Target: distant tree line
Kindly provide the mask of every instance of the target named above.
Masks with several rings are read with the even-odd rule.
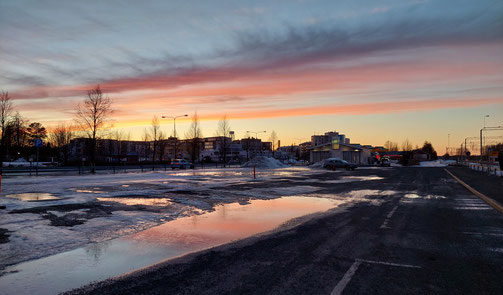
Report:
[[[11,96],[5,91],[0,92],[0,162],[14,161],[20,158],[31,159],[35,153],[34,139],[42,139],[44,143],[40,151],[40,158],[46,161],[50,159],[67,165],[70,160],[72,139],[79,137],[86,137],[90,145],[86,151],[93,173],[97,155],[97,140],[103,138],[112,139],[119,142],[130,139],[130,135],[120,130],[115,130],[108,132],[113,112],[112,105],[113,101],[102,90],[99,84],[92,89],[88,90],[84,100],[76,106],[76,112],[73,122],[61,122],[48,129],[38,122],[31,122],[14,109]],[[145,129],[142,137],[147,155],[154,162],[161,161],[168,137],[166,133],[161,130],[158,116],[153,116],[150,128]],[[194,113],[189,129],[185,134],[185,139],[188,144],[187,149],[193,162],[199,161],[203,140],[198,114]],[[226,158],[232,141],[227,138],[231,136],[231,128],[227,116],[224,117],[219,121],[215,135],[221,137],[223,149],[221,161],[227,162]],[[123,156],[122,145],[118,144],[119,154]],[[276,140],[275,132],[272,138]]]

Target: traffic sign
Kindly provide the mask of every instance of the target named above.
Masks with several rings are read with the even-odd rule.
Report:
[[[43,146],[43,142],[42,139],[35,139],[34,142],[34,147],[41,147]]]

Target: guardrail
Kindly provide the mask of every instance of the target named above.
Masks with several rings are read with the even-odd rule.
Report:
[[[466,166],[471,169],[487,173],[491,175],[502,176],[503,176],[503,171],[501,171],[499,165],[487,163],[467,162],[461,162],[459,163],[465,166]]]

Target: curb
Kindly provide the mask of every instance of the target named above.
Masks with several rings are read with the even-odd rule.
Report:
[[[453,174],[451,172],[444,168],[445,171],[459,183],[475,195],[484,201],[498,211],[503,214],[503,206],[501,205],[496,201],[491,198],[488,197],[474,189]]]

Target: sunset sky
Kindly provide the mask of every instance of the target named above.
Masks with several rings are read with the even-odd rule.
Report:
[[[197,112],[202,121],[203,136],[214,136],[218,119],[226,114],[238,139],[248,131],[267,130],[266,140],[274,129],[284,145],[308,140],[311,135],[334,130],[344,133],[354,142],[382,146],[387,139],[400,143],[407,138],[415,145],[429,140],[440,153],[444,153],[449,133],[451,146],[458,146],[466,137],[477,136],[487,114],[486,126],[503,125],[503,1],[464,0],[446,1],[422,0],[372,1],[323,1],[307,0],[285,1],[0,1],[0,89],[8,91],[15,101],[15,107],[25,118],[50,126],[60,121],[72,121],[76,104],[84,99],[86,91],[98,84],[114,101],[114,128],[131,131],[132,139],[140,139],[144,128],[148,127],[153,116],[190,114]],[[190,123],[190,119],[177,121],[177,134],[184,134]],[[162,127],[169,135],[172,131],[172,120],[162,120]]]

